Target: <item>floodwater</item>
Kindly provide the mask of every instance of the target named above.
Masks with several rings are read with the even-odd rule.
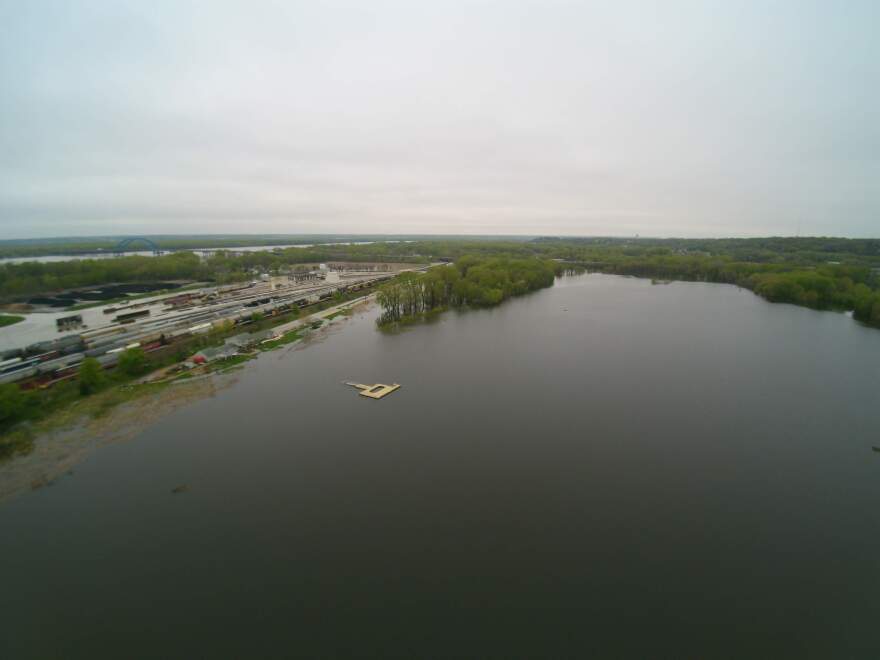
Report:
[[[591,274],[562,280],[556,286],[489,310],[446,314],[438,321],[389,336],[374,330],[375,309],[346,321],[311,346],[265,354],[241,372],[240,383],[166,417],[131,441],[97,450],[68,477],[0,506],[0,555],[2,562],[0,657],[130,658],[134,657],[617,658],[873,658],[880,654],[880,455],[870,448],[880,444],[880,334],[842,315],[768,303],[732,286],[679,283],[655,287],[645,280]],[[401,383],[402,389],[379,401],[360,397],[343,381]]]

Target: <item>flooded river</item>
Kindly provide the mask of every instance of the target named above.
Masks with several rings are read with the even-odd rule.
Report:
[[[880,334],[840,315],[769,303],[731,286],[686,283],[652,286],[649,281],[592,274],[561,280],[553,287],[488,310],[452,314],[392,336],[374,330],[375,308],[339,325],[311,345],[265,354],[242,370],[238,383],[160,420],[132,440],[96,450],[68,476],[0,506],[0,555],[2,562],[0,658],[235,657],[517,658],[656,657],[876,657],[880,591],[880,455],[870,448],[880,444]],[[403,388],[380,401],[367,400],[341,381],[401,383]]]

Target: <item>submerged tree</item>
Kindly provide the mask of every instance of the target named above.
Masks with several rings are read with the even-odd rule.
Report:
[[[384,310],[378,323],[386,324],[417,317],[427,312],[451,306],[494,306],[510,297],[552,285],[559,266],[554,262],[535,258],[511,258],[503,257],[483,258],[473,255],[465,255],[452,266],[434,268],[425,273],[404,273],[394,281],[381,287],[376,298]]]

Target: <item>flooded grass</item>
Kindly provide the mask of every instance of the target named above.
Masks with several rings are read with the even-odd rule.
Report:
[[[34,443],[34,432],[28,427],[17,430],[7,434],[0,441],[0,462],[10,459],[16,456],[29,454],[33,449]]]
[[[257,355],[250,353],[246,354],[239,354],[225,359],[216,363],[212,370],[220,373],[224,373],[231,370],[241,368],[245,362],[255,359]]]
[[[134,401],[143,397],[157,394],[166,388],[167,382],[112,387],[88,397],[83,397],[66,406],[61,407],[41,419],[29,423],[4,435],[0,442],[0,463],[18,456],[26,455],[34,449],[34,437],[52,433],[60,429],[77,426],[84,420],[103,418],[120,405]]]
[[[329,326],[325,321],[313,321],[261,346],[257,352],[235,356],[195,370],[169,374],[157,381],[127,384],[115,384],[84,398],[75,387],[57,389],[59,397],[45,417],[25,422],[15,429],[0,435],[0,503],[31,488],[33,484],[48,485],[64,474],[90,452],[101,445],[129,440],[154,422],[175,410],[207,397],[238,381],[234,373],[245,368],[246,363],[258,357],[259,352],[269,351],[294,344],[312,333],[312,326]],[[351,315],[356,310],[348,308],[345,315]]]
[[[131,439],[153,423],[175,410],[210,396],[236,382],[235,377],[219,375],[215,377],[195,379],[168,387],[173,381],[117,387],[83,399],[70,406],[62,408],[43,419],[6,435],[0,441],[0,503],[32,488],[35,484],[48,485],[68,472],[90,452],[101,446]]]
[[[0,314],[0,327],[9,326],[25,320],[25,317],[20,316],[16,315]]]
[[[289,332],[274,340],[264,343],[259,346],[259,351],[269,351],[300,340],[307,332],[302,328],[299,329]]]
[[[337,311],[325,317],[325,321],[330,321],[336,318],[344,316],[349,317],[353,315],[354,311],[352,307],[349,307],[344,309]]]

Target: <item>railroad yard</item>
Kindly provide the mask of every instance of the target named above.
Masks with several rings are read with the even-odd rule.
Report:
[[[317,269],[279,276],[259,275],[254,281],[224,286],[212,286],[153,297],[115,303],[77,312],[53,315],[56,328],[50,329],[44,323],[42,335],[26,334],[32,342],[4,350],[0,355],[0,384],[16,382],[25,388],[46,387],[76,375],[80,364],[85,358],[93,357],[106,369],[113,368],[124,350],[139,347],[147,353],[185,344],[188,339],[218,329],[240,328],[243,333],[255,319],[279,316],[326,301],[337,293],[347,294],[367,289],[405,270],[421,270],[408,264],[372,264],[368,266],[353,264],[331,264]],[[50,330],[54,335],[44,339]]]

